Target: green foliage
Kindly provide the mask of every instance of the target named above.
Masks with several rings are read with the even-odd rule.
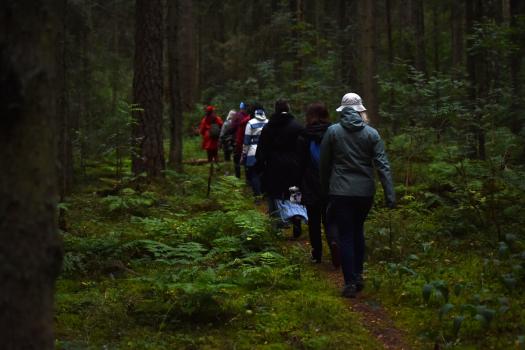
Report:
[[[128,211],[133,214],[140,215],[146,213],[146,209],[150,207],[155,203],[156,199],[155,193],[147,191],[140,193],[138,193],[131,188],[125,188],[120,191],[119,196],[107,196],[102,199],[101,203],[107,206],[108,211],[112,213],[123,213]]]

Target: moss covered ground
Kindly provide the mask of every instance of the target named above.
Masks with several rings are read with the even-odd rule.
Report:
[[[354,312],[341,297],[338,282],[326,278],[325,268],[310,264],[308,248],[304,241],[291,243],[287,239],[288,233],[273,229],[263,209],[256,207],[244,183],[231,176],[232,167],[224,162],[215,170],[209,199],[207,193],[208,166],[186,165],[183,175],[167,171],[163,181],[152,184],[133,178],[115,179],[112,162],[98,161],[87,164],[86,174],[64,205],[66,226],[62,233],[65,249],[64,268],[56,286],[56,343],[58,349],[377,349],[385,346],[356,307]],[[521,291],[525,283],[525,246],[523,242],[523,188],[510,186],[513,174],[506,172],[503,177],[485,177],[477,164],[466,164],[462,169],[434,161],[428,165],[419,164],[421,180],[410,187],[398,186],[399,207],[392,211],[382,209],[380,192],[366,227],[368,254],[366,269],[366,288],[360,301],[383,308],[406,337],[405,342],[415,349],[451,348],[458,349],[525,349],[525,301]],[[199,158],[198,138],[186,142],[186,159]],[[488,185],[495,182],[498,186],[496,196]]]
[[[375,349],[381,346],[361,325],[356,314],[349,312],[336,287],[319,278],[314,267],[309,265],[306,252],[302,246],[287,245],[282,232],[273,230],[265,214],[254,206],[253,201],[242,182],[224,173],[232,169],[223,164],[213,179],[211,195],[206,199],[208,166],[186,166],[184,175],[167,172],[164,182],[149,185],[124,179],[116,191],[111,166],[103,163],[93,163],[88,166],[86,178],[64,205],[67,228],[63,233],[65,256],[63,272],[57,283],[56,302],[56,333],[58,349],[357,349]]]

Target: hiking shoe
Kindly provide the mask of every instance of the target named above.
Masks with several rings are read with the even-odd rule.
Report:
[[[294,223],[293,226],[293,238],[296,239],[300,237],[302,233],[302,230],[300,222],[298,223]]]
[[[357,293],[357,289],[355,284],[348,284],[347,286],[346,284],[342,291],[342,296],[346,298],[355,298]]]
[[[311,263],[318,264],[322,263],[321,262],[321,258],[314,257],[312,254],[310,258]]]
[[[356,281],[355,286],[356,284],[356,290],[357,292],[361,292],[364,288],[364,281],[362,276],[359,276]]]
[[[339,248],[336,242],[335,241],[331,242],[330,247],[330,248],[332,264],[336,269],[340,267],[341,265],[341,261]]]

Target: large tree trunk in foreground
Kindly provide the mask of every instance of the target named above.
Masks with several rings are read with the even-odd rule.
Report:
[[[56,223],[56,206],[58,197],[56,120],[57,96],[56,92],[57,30],[60,26],[60,0],[14,0],[0,2],[0,96],[0,162],[3,166],[0,181],[0,342],[2,349],[54,349],[54,336],[52,331],[54,282],[58,274],[61,261],[61,252]]]
[[[182,171],[182,157],[183,117],[181,93],[182,82],[180,79],[180,64],[178,48],[179,19],[180,9],[179,0],[172,0],[168,2],[168,52],[169,66],[170,110],[170,118],[171,122],[170,129],[170,145],[169,160],[170,166],[178,171]]]
[[[133,100],[139,109],[133,112],[134,122],[132,133],[133,144],[132,149],[132,170],[134,174],[147,173],[148,177],[152,178],[161,176],[165,166],[163,147],[162,113],[163,109],[163,83],[162,70],[163,48],[163,8],[161,0],[136,0],[136,20],[133,92]]]

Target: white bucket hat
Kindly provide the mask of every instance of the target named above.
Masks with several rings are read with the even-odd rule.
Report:
[[[366,111],[366,108],[363,106],[361,97],[358,95],[354,93],[348,93],[343,96],[341,103],[341,106],[336,109],[337,112],[341,112],[344,108],[349,107],[353,109],[358,112],[361,112]]]

